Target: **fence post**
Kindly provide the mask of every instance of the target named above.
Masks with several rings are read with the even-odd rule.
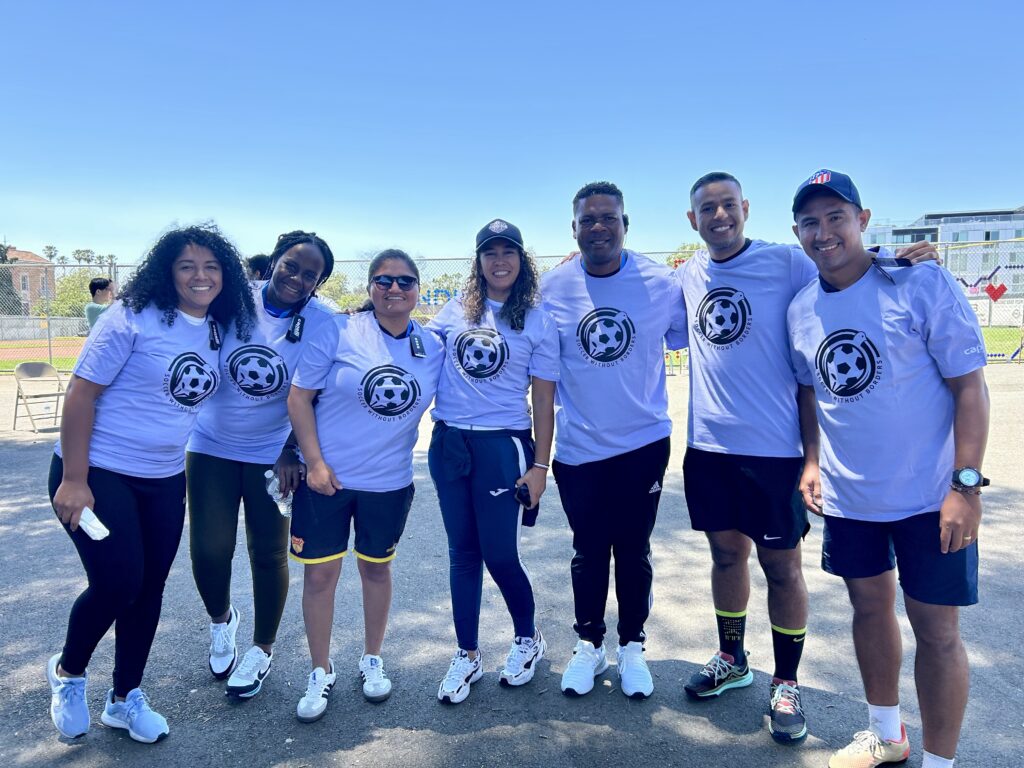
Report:
[[[53,365],[52,330],[52,326],[51,317],[47,316],[46,320],[48,351],[48,360],[51,365]]]

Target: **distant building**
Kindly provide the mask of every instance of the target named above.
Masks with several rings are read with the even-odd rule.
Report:
[[[38,303],[53,299],[55,294],[55,267],[51,261],[33,252],[21,250],[11,247],[6,254],[10,265],[3,265],[2,268],[10,271],[12,285],[21,302],[21,314],[29,314]],[[0,313],[6,313],[10,311],[0,309]]]
[[[866,230],[864,236],[866,244],[906,244],[925,240],[944,243],[975,243],[1017,239],[1024,239],[1024,207],[1013,209],[935,213],[926,214],[909,225],[880,224],[870,225]]]

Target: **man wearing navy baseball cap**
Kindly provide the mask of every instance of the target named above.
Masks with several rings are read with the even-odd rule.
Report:
[[[802,491],[808,511],[824,516],[823,569],[845,580],[854,610],[853,638],[869,708],[869,726],[830,758],[829,768],[865,768],[908,759],[911,750],[899,711],[900,634],[895,611],[897,575],[917,645],[915,671],[924,738],[923,768],[947,768],[953,765],[968,692],[968,661],[959,631],[959,607],[977,603],[978,547],[982,487],[989,484],[980,471],[988,433],[989,401],[983,371],[987,356],[976,317],[948,272],[934,263],[903,270],[887,259],[874,259],[861,240],[871,215],[850,176],[825,168],[799,186],[793,201],[794,233],[819,270],[820,278],[804,287],[791,302],[787,317],[794,368],[802,390],[814,392],[821,446],[808,446]]]

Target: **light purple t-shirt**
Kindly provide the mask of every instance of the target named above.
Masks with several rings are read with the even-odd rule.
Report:
[[[787,313],[794,365],[799,383],[814,387],[821,435],[821,474],[824,514],[862,520],[891,521],[938,510],[949,489],[954,457],[953,431],[954,399],[944,379],[962,376],[986,365],[985,347],[975,314],[948,272],[932,262],[908,268],[887,269],[872,265],[860,280],[842,291],[828,291],[818,280],[798,292]]]
[[[690,396],[689,401],[688,446],[716,453],[770,457],[798,457],[802,455],[796,394],[797,386],[790,356],[785,314],[795,294],[818,274],[816,266],[799,247],[752,240],[744,251],[725,261],[715,262],[706,250],[699,251],[675,271],[683,289],[690,332],[689,357]]]
[[[262,291],[265,282],[253,283],[253,297],[257,308],[255,325],[250,341],[242,342],[236,338],[233,327],[226,332],[221,352],[220,368],[223,384],[201,412],[187,450],[227,459],[268,465],[276,461],[291,429],[287,411],[287,397],[291,378],[303,347],[334,314],[314,298],[301,311],[304,324],[301,340],[293,343],[285,338],[294,317],[274,317],[264,309]]]
[[[561,371],[556,391],[557,413],[556,459],[573,466],[624,454],[671,435],[672,423],[668,413],[664,355],[666,343],[674,350],[686,345],[686,326],[682,292],[670,268],[626,249],[625,262],[617,273],[601,278],[587,274],[579,257],[548,272],[542,277],[542,307],[552,316],[559,332]]]
[[[523,331],[514,331],[506,321],[498,317],[502,304],[487,299],[480,324],[472,326],[467,322],[461,299],[457,298],[448,302],[426,327],[444,338],[446,354],[432,414],[434,420],[509,429],[530,429],[531,419],[527,399],[531,376],[551,382],[559,379],[559,345],[557,329],[547,312],[538,308],[527,311]]]
[[[164,322],[162,310],[150,305],[137,314],[118,301],[102,314],[93,328],[73,369],[75,376],[106,387],[96,401],[95,418],[89,452],[89,465],[136,477],[159,478],[172,476],[183,471],[185,446],[202,406],[209,401],[219,384],[218,352],[211,349],[209,323],[179,312],[170,327]],[[62,457],[60,441],[54,450]]]
[[[343,486],[355,490],[383,492],[401,489],[409,485],[413,478],[412,453],[417,437],[420,418],[433,400],[444,356],[444,347],[439,337],[412,321],[413,331],[423,342],[425,358],[412,355],[410,337],[394,338],[382,331],[372,312],[360,312],[350,316],[334,316],[312,337],[302,354],[292,382],[295,387],[321,391],[314,411],[322,455]]]

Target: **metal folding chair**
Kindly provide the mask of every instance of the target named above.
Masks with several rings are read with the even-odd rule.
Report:
[[[65,390],[63,379],[54,366],[45,362],[22,362],[17,365],[14,371],[17,388],[12,429],[16,429],[20,410],[28,417],[34,432],[40,431],[35,419],[52,418],[51,428],[57,427]],[[34,414],[33,405],[37,410]],[[39,412],[40,407],[45,410]]]

